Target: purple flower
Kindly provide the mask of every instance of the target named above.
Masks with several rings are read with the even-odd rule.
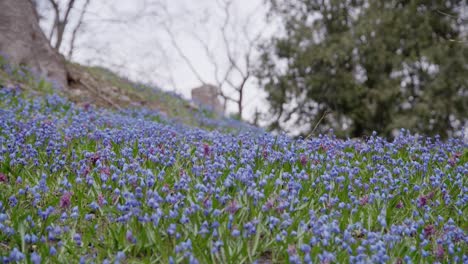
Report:
[[[203,146],[203,151],[205,156],[211,155],[210,154],[210,146],[208,144],[204,143]]]
[[[50,255],[55,256],[57,253],[57,251],[55,247],[53,245],[49,250]]]
[[[167,230],[168,234],[170,235],[174,235],[176,231],[176,224],[170,224]]]
[[[395,207],[398,209],[400,209],[404,207],[404,205],[402,201],[400,200],[396,205]]]
[[[240,235],[240,231],[238,229],[234,228],[231,233],[233,237],[239,237]]]
[[[38,253],[34,252],[33,252],[30,257],[32,263],[35,264],[40,264],[41,262],[41,257]]]
[[[18,202],[17,198],[13,195],[14,196],[10,196],[9,199],[9,203],[11,207],[15,207],[16,206]]]
[[[102,194],[99,194],[98,197],[98,204],[101,208],[102,206],[107,204],[107,202]]]
[[[311,251],[311,247],[307,244],[302,244],[300,248],[301,248],[301,251],[305,253],[309,253]]]
[[[445,253],[444,247],[440,244],[438,244],[437,247],[435,254],[437,258],[437,259],[442,260],[444,259]]]
[[[89,207],[94,210],[98,210],[99,209],[99,205],[95,202],[93,201],[90,205],[89,203]]]
[[[135,244],[136,242],[136,238],[135,238],[130,230],[129,229],[126,233],[126,238],[129,243]]]
[[[1,173],[0,174],[0,183],[6,183],[8,180],[7,176],[5,174]]]
[[[73,239],[78,246],[81,246],[82,241],[81,236],[80,234],[76,233],[75,233],[73,237]]]
[[[434,197],[435,193],[436,192],[430,192],[429,194],[420,196],[418,200],[418,206],[421,207],[425,206],[428,202],[428,200],[430,200]]]
[[[435,234],[435,227],[432,225],[428,225],[424,227],[423,232],[425,237],[429,237]]]
[[[115,257],[117,263],[120,263],[121,260],[122,262],[125,258],[126,257],[124,252],[120,251],[118,251],[116,255],[116,259]]]
[[[238,211],[239,207],[236,201],[234,200],[235,201],[231,201],[226,208],[227,212],[231,213],[229,214],[234,214]]]
[[[70,192],[66,192],[61,196],[60,201],[60,203],[59,204],[61,208],[66,208],[70,207],[71,203],[71,199],[72,193]]]
[[[23,260],[25,256],[24,255],[24,254],[15,247],[10,253],[9,258],[11,260],[15,262],[18,262]]]
[[[423,195],[419,197],[418,200],[418,205],[419,207],[423,207],[427,204],[427,200],[428,200],[426,196],[424,195]]]
[[[366,205],[369,201],[369,197],[370,196],[366,195],[362,197],[359,202],[361,206],[362,205]]]
[[[292,244],[290,245],[288,245],[288,247],[287,251],[289,255],[296,255],[297,253],[296,246]]]

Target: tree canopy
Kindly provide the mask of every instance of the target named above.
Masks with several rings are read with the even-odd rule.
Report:
[[[462,17],[462,5],[467,5],[461,0],[436,0],[432,1],[416,0],[385,1],[375,0],[270,0],[270,17],[280,17],[284,28],[282,36],[274,36],[262,49],[262,59],[258,74],[268,95],[275,121],[270,125],[274,128],[287,130],[289,125],[304,127],[303,133],[308,133],[316,128],[315,132],[323,132],[331,128],[340,136],[360,137],[376,131],[390,137],[394,129],[403,128],[430,135],[438,134],[444,137],[461,127],[467,119],[468,107],[468,65],[467,18]]]

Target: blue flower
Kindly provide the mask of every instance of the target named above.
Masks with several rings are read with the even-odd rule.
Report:
[[[51,247],[50,247],[49,251],[50,255],[55,256],[57,253],[57,251],[55,247],[53,246]]]
[[[12,248],[14,249],[10,251],[9,258],[12,261],[18,262],[23,260],[25,257],[25,255],[15,247],[16,248]]]
[[[31,253],[30,259],[33,264],[40,264],[41,262],[41,256],[36,252],[32,252],[34,253]]]

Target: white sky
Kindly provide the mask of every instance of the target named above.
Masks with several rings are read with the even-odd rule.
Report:
[[[189,100],[191,89],[201,84],[196,77],[176,51],[163,27],[163,23],[169,25],[182,50],[206,82],[215,84],[214,67],[197,37],[204,40],[213,54],[221,72],[225,70],[228,64],[220,30],[224,17],[219,0],[91,0],[82,30],[75,44],[76,48],[72,60],[85,64],[105,66],[136,81],[156,83],[166,91],[176,91]],[[251,38],[259,32],[265,37],[270,36],[276,29],[265,24],[264,17],[266,10],[262,0],[234,0],[230,10],[233,25],[228,36],[230,44],[238,53],[238,58],[245,53],[247,47],[241,29],[242,25],[248,24],[247,31]],[[251,79],[245,88],[244,101],[244,118],[251,119],[256,108],[264,112],[268,110],[264,92],[259,89],[255,80]],[[82,8],[84,0],[77,0],[72,15],[73,26]],[[47,30],[52,21],[52,13],[45,11],[41,26]],[[66,35],[62,50],[64,54],[68,54],[70,35]],[[47,10],[47,0],[38,0],[43,10]],[[227,112],[236,112],[236,106],[229,103]],[[167,12],[161,7],[161,3],[167,7]],[[231,91],[230,93],[234,98],[236,94]],[[69,1],[61,0],[62,4]]]

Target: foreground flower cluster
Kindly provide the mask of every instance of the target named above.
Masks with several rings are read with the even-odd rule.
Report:
[[[461,140],[451,139],[446,142],[414,136],[404,131],[392,143],[374,135],[364,140],[345,141],[329,136],[304,140],[293,140],[287,137],[249,132],[233,135],[210,132],[181,125],[165,125],[154,121],[157,114],[150,111],[122,111],[118,113],[99,109],[79,108],[57,96],[30,99],[15,90],[3,88],[0,92],[0,262],[55,263],[251,263],[412,263],[436,262],[468,263],[468,149]]]

